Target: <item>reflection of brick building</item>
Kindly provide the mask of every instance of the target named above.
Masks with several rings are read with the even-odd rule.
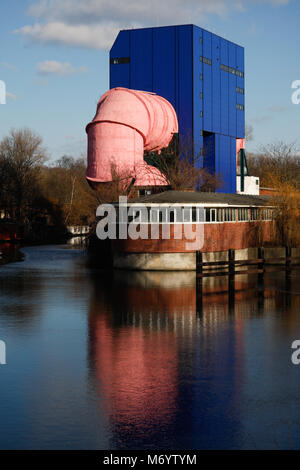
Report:
[[[206,407],[206,396],[199,401],[198,393],[202,393],[200,385],[195,390],[189,389],[190,377],[201,377],[203,361],[216,362],[213,366],[217,377],[228,374],[233,384],[232,397],[223,397],[225,414],[230,400],[238,393],[244,368],[244,333],[245,321],[257,307],[258,300],[254,294],[257,281],[256,276],[237,275],[235,286],[235,304],[232,309],[229,302],[227,278],[203,278],[202,312],[197,310],[196,274],[191,272],[180,273],[148,272],[124,273],[115,271],[113,282],[105,284],[106,280],[97,278],[91,298],[89,314],[89,349],[91,378],[96,381],[96,387],[101,398],[99,405],[107,411],[117,444],[122,446],[128,437],[154,444],[162,429],[165,434],[174,432],[180,411],[180,403],[186,393],[190,393],[195,407],[195,421],[202,406]],[[232,315],[235,319],[230,344],[223,340],[223,331]],[[238,350],[236,361],[222,362],[221,357],[233,357],[231,349]],[[197,356],[193,353],[197,340]],[[189,423],[191,430],[195,423]],[[271,295],[266,291],[265,296]]]

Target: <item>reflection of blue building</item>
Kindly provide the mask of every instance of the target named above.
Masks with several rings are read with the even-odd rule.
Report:
[[[222,175],[223,183],[222,192],[236,193],[236,138],[244,138],[244,48],[193,25],[160,27],[120,31],[110,51],[110,88],[121,86],[129,88],[155,92],[169,100],[175,108],[178,116],[180,137],[179,138],[181,151],[193,142],[194,155],[204,154],[202,158],[196,164],[203,166],[211,171]]]

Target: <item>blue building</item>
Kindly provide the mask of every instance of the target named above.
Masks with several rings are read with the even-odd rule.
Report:
[[[190,142],[195,160],[195,165],[202,166],[213,173],[221,175],[223,184],[219,192],[236,193],[236,139],[244,138],[245,127],[244,102],[244,48],[194,25],[183,25],[126,30],[120,31],[110,51],[110,88],[119,86],[158,93],[171,102],[177,113],[179,124],[179,147],[182,152]]]

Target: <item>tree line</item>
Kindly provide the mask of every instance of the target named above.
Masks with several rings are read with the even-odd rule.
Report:
[[[64,156],[50,164],[46,152],[42,144],[42,138],[32,130],[25,128],[12,131],[0,141],[0,215],[2,219],[14,219],[25,231],[37,234],[46,227],[52,227],[61,234],[68,225],[87,225],[94,221],[96,208],[99,203],[97,195],[89,186],[85,177],[86,164],[84,158],[75,158],[71,156]]]
[[[32,130],[24,128],[12,131],[0,141],[0,217],[13,219],[32,233],[38,233],[46,227],[53,227],[62,232],[68,225],[85,225],[94,224],[96,209],[99,203],[117,201],[119,194],[135,195],[133,184],[134,178],[131,174],[121,175],[114,164],[112,169],[113,181],[108,184],[100,185],[96,191],[91,188],[85,179],[86,163],[85,157],[77,158],[65,155],[51,163],[42,144],[42,138]],[[250,174],[260,177],[260,186],[274,189],[270,200],[276,208],[276,236],[278,243],[293,246],[300,245],[300,153],[295,143],[276,142],[255,153],[247,154],[247,158]],[[160,153],[145,154],[145,159],[149,164],[149,172],[154,166],[163,174],[169,189],[183,190],[197,188],[202,191],[213,191],[220,186],[221,178],[217,175],[211,175],[200,166],[203,155],[197,156],[197,163],[190,156],[189,146],[180,156],[175,140],[170,147]]]
[[[256,153],[248,154],[247,158],[250,174],[260,177],[260,187],[271,189],[270,201],[275,207],[275,241],[280,245],[295,247],[300,245],[300,152],[295,142],[289,143],[280,141],[263,147]]]

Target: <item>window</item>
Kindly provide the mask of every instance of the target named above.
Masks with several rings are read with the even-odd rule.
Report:
[[[272,213],[271,209],[267,208],[268,209],[262,209],[262,219],[263,221],[267,221],[272,220]]]
[[[152,207],[150,211],[150,219],[152,223],[166,223],[167,221],[167,208],[165,207]]]
[[[137,224],[144,223],[148,223],[149,221],[150,210],[149,208],[141,207],[142,208],[137,207],[136,209],[132,209],[131,211],[131,215],[128,215],[128,222],[131,223],[133,223],[132,222]]]
[[[210,217],[210,209],[206,208],[205,211],[205,222],[210,222],[211,218]]]
[[[197,209],[198,208],[194,207],[192,209],[192,222],[197,222],[198,220],[197,213]]]
[[[239,77],[244,78],[244,73],[240,71],[235,69],[235,68],[227,66],[228,65],[220,64],[221,71],[222,70],[223,70]]]
[[[217,221],[219,222],[223,222],[223,209],[219,208],[217,210]]]
[[[192,207],[192,222],[201,222],[205,221],[205,210],[203,207],[199,207],[200,206],[196,207]]]
[[[236,104],[236,109],[239,110],[243,111],[244,110],[244,106],[240,104]]]
[[[200,111],[200,116],[202,119],[203,115],[203,111]]]
[[[200,61],[206,64],[211,65],[212,65],[212,60],[208,58],[201,56],[200,57]]]
[[[183,210],[183,222],[190,222],[191,220],[191,208],[189,207],[184,207]]]
[[[168,218],[170,223],[174,223],[175,221],[175,212],[174,210],[170,210],[169,213],[169,218]]]
[[[251,208],[250,215],[250,220],[253,221],[259,220],[259,209],[257,208]]]
[[[138,191],[138,196],[140,197],[150,195],[152,194],[152,191],[151,190],[141,189],[139,190]]]
[[[203,136],[203,130],[200,130],[200,136]]]
[[[157,223],[158,221],[158,209],[156,209],[152,208],[150,211],[150,221],[153,223]]]
[[[200,44],[203,44],[203,37],[200,37]]]
[[[201,72],[200,76],[200,80],[203,80],[203,74]]]
[[[215,222],[216,220],[216,209],[210,209],[210,218],[211,222]]]
[[[203,92],[200,92],[200,99],[203,99]]]
[[[120,58],[112,58],[110,59],[110,63],[111,65],[122,64],[129,63],[130,61],[130,57],[122,57]]]
[[[225,208],[224,211],[224,221],[227,222],[235,221],[236,219],[235,209],[233,208]]]
[[[248,221],[248,208],[238,208],[238,221]]]
[[[242,94],[244,94],[244,89],[239,87],[236,87],[236,92]]]
[[[220,65],[221,70],[223,70],[227,72],[229,71],[229,67],[223,64]]]

